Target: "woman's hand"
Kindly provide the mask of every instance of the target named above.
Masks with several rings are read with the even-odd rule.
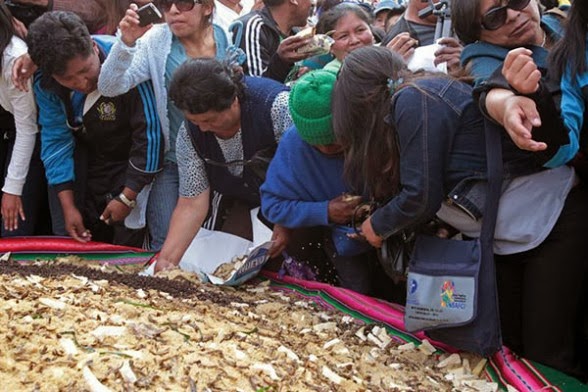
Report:
[[[70,207],[63,209],[65,224],[65,228],[69,235],[77,241],[80,242],[85,243],[91,240],[91,233],[84,225],[82,216],[78,209],[74,207]]]
[[[361,203],[362,197],[360,196],[341,195],[334,199],[333,199],[328,202],[328,218],[329,222],[345,225],[351,222],[357,206]]]
[[[548,146],[543,142],[537,142],[532,139],[532,128],[541,126],[541,120],[534,101],[528,97],[520,96],[513,96],[508,98],[505,104],[506,105],[505,114],[503,119],[504,127],[513,141],[520,149],[535,152],[545,150]]]
[[[502,73],[508,82],[518,93],[528,95],[536,92],[539,88],[539,83],[542,75],[532,57],[532,51],[525,48],[517,48],[508,53],[503,64]]]
[[[2,197],[1,207],[1,211],[4,227],[8,231],[12,231],[18,229],[18,217],[24,221],[26,219],[20,196],[7,193],[4,193]]]
[[[460,60],[463,47],[459,41],[455,38],[451,37],[446,37],[439,40],[438,44],[442,46],[434,53],[435,56],[434,65],[437,66],[442,63],[447,63],[447,67],[448,73],[453,75],[458,74],[462,70]]]
[[[311,56],[311,53],[298,53],[298,49],[308,44],[312,40],[308,37],[297,36],[295,35],[284,39],[280,43],[277,49],[277,53],[280,58],[285,62],[290,63],[294,63],[305,59]]]
[[[23,39],[27,36],[28,32],[27,28],[24,23],[17,19],[13,17],[12,20],[12,24],[18,36],[22,38]]]
[[[485,102],[485,106],[488,113],[494,120],[504,127],[515,144],[521,149],[531,151],[541,151],[546,149],[547,145],[542,142],[537,142],[532,139],[532,128],[541,126],[541,120],[534,101],[528,97],[516,95],[510,90],[495,88],[488,92]]]
[[[365,220],[361,226],[361,231],[366,240],[374,247],[379,248],[381,247],[383,242],[383,238],[377,234],[375,232],[372,226],[371,221],[371,216]]]
[[[28,82],[29,80],[37,69],[37,68],[27,52],[19,57],[15,60],[12,69],[12,81],[16,88],[24,92],[28,92]]]
[[[269,250],[269,255],[271,259],[281,254],[289,243],[291,235],[291,229],[275,224],[273,230],[273,232],[271,240],[274,242],[272,246]]]
[[[118,200],[114,199],[109,202],[100,216],[100,220],[109,225],[114,223],[123,221],[131,212],[131,208],[126,205]]]
[[[178,267],[179,261],[177,265],[167,258],[163,257],[162,258],[160,254],[153,257],[155,257],[155,263],[154,273],[156,274],[162,271],[169,270],[173,269]]]
[[[418,45],[418,41],[410,36],[406,31],[395,36],[386,46],[389,49],[397,53],[402,56],[405,61],[408,61],[413,54],[415,49]]]
[[[140,21],[140,18],[136,11],[137,11],[138,7],[135,3],[131,3],[119,25],[121,35],[120,37],[122,41],[125,45],[129,47],[133,47],[138,39],[142,37],[152,26],[152,24],[143,27],[139,25]]]

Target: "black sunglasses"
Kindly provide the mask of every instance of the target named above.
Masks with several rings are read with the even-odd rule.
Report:
[[[172,6],[174,3],[178,11],[182,12],[186,12],[192,10],[196,4],[202,4],[202,0],[159,0],[158,3],[160,9],[164,12],[169,12]]]
[[[489,30],[496,30],[501,27],[506,23],[507,17],[507,13],[508,9],[510,9],[519,11],[527,7],[531,0],[509,0],[507,4],[503,6],[493,7],[487,12],[483,15],[481,24],[484,29]]]

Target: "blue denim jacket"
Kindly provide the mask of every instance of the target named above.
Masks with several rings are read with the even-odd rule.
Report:
[[[401,191],[372,215],[372,224],[376,233],[385,238],[406,229],[411,229],[433,218],[444,200],[449,199],[475,219],[481,218],[485,200],[486,156],[483,117],[473,101],[471,86],[448,78],[435,77],[417,80],[415,85],[402,88],[392,99],[391,112],[386,120],[395,124],[400,146],[400,175]],[[504,171],[505,177],[527,174],[540,170],[540,164],[536,164],[531,152],[519,150],[502,131]]]

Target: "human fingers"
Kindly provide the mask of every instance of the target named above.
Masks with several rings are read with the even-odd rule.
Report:
[[[539,82],[541,78],[541,74],[532,58],[525,55],[520,55],[511,61],[508,66],[504,65],[502,71],[503,75],[509,84],[518,92],[524,94],[530,94],[536,92],[539,87]]]
[[[510,111],[507,115],[504,122],[504,126],[507,132],[515,144],[521,149],[529,151],[539,151],[544,150],[548,147],[545,143],[536,141],[532,139],[532,131],[533,127],[541,126],[541,122],[537,111],[530,107],[520,106],[518,111]]]
[[[28,92],[28,83],[30,78],[36,70],[37,68],[28,55],[29,54],[23,54],[15,60],[11,71],[11,75],[13,83],[17,89],[24,92]]]
[[[371,217],[370,217],[364,221],[361,226],[361,231],[367,241],[374,247],[379,248],[382,246],[383,240],[380,236],[375,233],[371,224]]]
[[[5,230],[12,231],[16,228],[18,224],[17,215],[13,209],[9,208],[5,209],[3,207],[2,212],[2,217],[4,225]]]
[[[84,228],[73,227],[67,230],[69,235],[75,240],[82,243],[85,243],[91,240],[91,235],[90,231]]]
[[[403,33],[394,37],[386,46],[388,48],[395,51],[399,51],[404,47],[412,47],[417,45],[418,41],[414,39],[407,33]]]
[[[274,258],[280,255],[285,249],[287,244],[285,241],[279,240],[275,240],[268,252],[268,254],[270,258]]]
[[[437,41],[438,44],[443,46],[448,47],[462,48],[460,41],[453,37],[444,37]]]
[[[445,63],[452,64],[459,63],[460,59],[460,57],[459,53],[446,53],[444,54],[436,55],[434,61],[434,65],[436,66],[440,64]]]
[[[521,56],[531,57],[532,55],[532,51],[526,48],[522,47],[511,50],[511,51],[508,52],[503,64],[503,68],[505,67],[509,68],[512,64],[514,62]]]
[[[18,229],[18,221],[19,215],[24,221],[25,219],[24,210],[23,210],[21,201],[20,196],[7,193],[2,194],[2,204],[1,211],[2,217],[4,224],[4,229],[11,231]]]

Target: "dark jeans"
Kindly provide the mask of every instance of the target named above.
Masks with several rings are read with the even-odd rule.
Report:
[[[580,367],[581,345],[581,321],[584,317],[583,296],[586,292],[586,277],[588,269],[588,254],[586,250],[586,236],[588,232],[588,188],[580,184],[570,192],[562,212],[554,228],[544,242],[538,247],[529,251],[505,256],[496,256],[497,278],[501,321],[504,343],[519,354],[577,377],[585,379],[587,372]]]

